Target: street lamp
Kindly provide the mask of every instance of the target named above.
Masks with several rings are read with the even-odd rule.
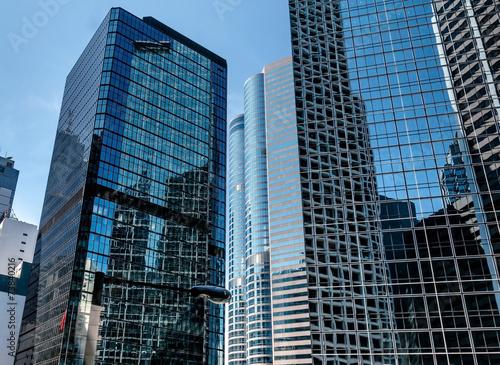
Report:
[[[190,289],[192,297],[201,297],[212,302],[216,304],[223,304],[227,303],[231,300],[231,296],[230,291],[226,289],[221,287],[209,285],[197,285],[199,286],[194,286]]]
[[[152,283],[134,281],[126,279],[109,276],[99,271],[95,273],[95,277],[92,304],[101,306],[103,285],[112,283],[138,285],[157,289],[181,291],[185,293],[189,293],[194,297],[200,297],[210,301],[216,304],[223,304],[228,303],[231,299],[230,291],[222,287],[210,285],[200,285],[194,286],[190,289],[188,289]]]

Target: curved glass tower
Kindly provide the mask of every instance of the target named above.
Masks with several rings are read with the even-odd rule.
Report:
[[[229,363],[235,365],[279,363],[298,363],[311,358],[310,350],[311,344],[305,266],[304,233],[301,196],[295,106],[291,56],[265,66],[263,73],[252,76],[245,84],[245,114],[234,118],[230,124],[229,141],[229,233],[229,286],[234,298],[229,307],[228,347]]]
[[[272,361],[271,303],[269,264],[268,200],[267,193],[267,173],[265,116],[264,74],[257,74],[247,80],[244,87],[245,95],[245,126],[244,130],[245,146],[245,203],[246,245],[246,285],[247,343],[247,364],[264,364]]]

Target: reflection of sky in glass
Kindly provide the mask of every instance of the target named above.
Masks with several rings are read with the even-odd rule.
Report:
[[[495,207],[498,173],[498,130],[493,107],[495,97],[487,96],[487,63],[495,64],[498,51],[495,47],[500,23],[492,1],[364,0],[302,2],[292,1],[292,40],[296,73],[302,77],[296,84],[297,94],[299,141],[305,141],[301,163],[308,172],[302,191],[304,216],[307,220],[309,193],[314,192],[311,231],[306,232],[306,251],[311,250],[307,264],[309,280],[311,329],[313,341],[313,358],[319,362],[416,365],[450,363],[498,364],[498,267],[493,253],[498,249],[498,215]],[[350,308],[351,295],[342,297],[335,289],[344,278],[351,287],[357,287],[357,264],[375,261],[388,288],[388,311],[377,309],[378,314],[388,314],[383,331],[392,335],[379,353],[375,341],[364,348],[364,337],[377,338],[377,330],[363,326],[329,328],[329,316],[342,318],[343,323],[360,323],[361,313],[371,314],[372,304],[353,302],[353,311],[340,312],[339,307]],[[358,127],[346,124],[349,100],[359,101],[359,125],[363,125],[363,136],[345,133]],[[322,160],[318,129],[328,135],[330,125],[337,138],[322,149],[327,153],[332,145],[338,148],[329,155],[338,158]],[[331,179],[341,187],[338,201],[331,202],[324,199],[329,193],[326,172],[340,172]],[[337,111],[330,120],[327,111],[318,102],[332,90],[340,95],[333,103]],[[370,299],[371,278],[365,276],[359,285]],[[370,214],[356,216],[349,213],[352,196],[354,200],[354,213],[365,207]],[[370,247],[371,258],[356,257],[357,251]],[[378,258],[374,246],[365,246],[367,242],[379,243],[384,253]],[[354,187],[354,195],[348,190],[357,179],[364,182],[364,188]],[[315,289],[320,295],[321,313],[314,300]],[[370,240],[356,241],[367,230]],[[368,158],[352,155],[353,151],[366,153]],[[320,207],[340,208],[333,214]],[[336,306],[328,309],[328,294]],[[338,267],[350,275],[338,276]],[[322,82],[329,86],[324,91],[318,87]],[[333,229],[323,236],[323,226]],[[347,80],[337,89],[336,80]],[[330,332],[338,335],[332,340],[327,339]],[[353,344],[357,343],[344,352],[342,346]],[[377,359],[386,349],[388,357]],[[481,50],[481,43],[490,46],[488,50]],[[483,59],[489,50],[492,60]],[[315,318],[323,325],[315,328]],[[357,145],[364,137],[367,143]],[[482,25],[481,40],[477,35]],[[357,244],[343,246],[344,242]]]
[[[164,35],[160,35],[165,45],[152,49],[147,36],[132,28],[128,28],[137,41],[132,42],[121,33],[114,35],[114,41],[133,53],[118,54],[111,62],[105,62],[104,69],[119,72],[110,76],[110,85],[101,87],[101,97],[109,96],[107,112],[117,118],[107,116],[106,125],[113,133],[105,132],[103,136],[102,159],[99,174],[103,179],[98,179],[99,183],[126,192],[130,190],[140,190],[141,176],[147,179],[149,193],[153,202],[164,205],[162,201],[166,187],[165,182],[169,179],[184,175],[208,165],[210,151],[210,108],[211,94],[210,65],[207,59]],[[190,175],[200,179],[202,175]],[[192,64],[193,57],[198,64]],[[120,119],[127,121],[123,124]]]
[[[435,45],[436,36],[431,25],[432,9],[430,4],[420,4],[412,7],[410,3],[398,1],[352,1],[341,1],[350,85],[354,93],[360,95],[365,107],[366,117],[369,126],[370,142],[373,151],[374,163],[379,194],[398,200],[409,199],[415,203],[417,216],[423,218],[443,208],[441,194],[439,169],[446,165],[446,156],[457,135],[457,121],[446,87],[446,81],[439,57],[438,49]]]
[[[195,52],[180,41],[149,27],[144,32],[125,21],[111,22],[108,43],[114,44],[113,58],[106,59],[99,97],[103,99],[97,111],[107,112],[105,118],[98,117],[97,126],[103,128],[97,183],[113,189],[115,194],[128,198],[127,204],[110,203],[103,199],[96,199],[90,225],[91,233],[88,257],[110,276],[133,277],[139,282],[155,281],[185,288],[201,283],[224,286],[222,249],[207,254],[206,247],[224,247],[224,182],[223,173],[225,144],[224,123],[221,116],[225,116],[225,70],[202,51]],[[174,341],[190,347],[190,358],[200,359],[201,338],[187,341],[184,335],[202,336],[201,317],[183,318],[191,312],[200,310],[199,304],[186,297],[176,304],[180,308],[169,310],[177,315],[167,323],[181,332],[172,340],[160,335],[164,348]],[[207,311],[209,318],[205,327],[209,356],[221,360],[223,312],[210,304]],[[133,288],[126,291],[132,296],[141,296],[147,289]],[[112,343],[115,339],[115,334],[104,332],[102,342]],[[120,307],[109,304],[106,311],[113,312]],[[140,317],[145,327],[150,325],[148,317]],[[124,18],[132,18],[127,12],[119,11]],[[114,346],[104,343],[103,348],[107,351]],[[106,296],[115,295],[112,289]],[[210,240],[205,229],[211,231]]]

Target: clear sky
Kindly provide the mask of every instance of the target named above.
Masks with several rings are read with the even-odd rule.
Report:
[[[42,208],[50,162],[66,76],[111,7],[119,6],[139,17],[152,16],[224,58],[228,61],[229,76],[228,85],[228,120],[243,111],[243,84],[247,78],[261,71],[266,64],[290,55],[291,51],[287,0],[60,0],[3,0],[0,19],[0,156],[12,156],[20,174],[13,206],[15,213],[20,220],[38,225]]]

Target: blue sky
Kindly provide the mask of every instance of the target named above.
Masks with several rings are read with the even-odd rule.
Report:
[[[0,19],[0,156],[13,156],[15,167],[21,170],[13,207],[18,219],[38,225],[41,212],[65,80],[67,75],[95,31],[111,7],[119,6],[139,17],[152,16],[226,59],[229,70],[228,93],[228,120],[243,111],[243,84],[248,77],[261,71],[264,65],[287,56],[291,53],[290,36],[287,0],[123,0],[119,1],[99,0],[3,0]]]

